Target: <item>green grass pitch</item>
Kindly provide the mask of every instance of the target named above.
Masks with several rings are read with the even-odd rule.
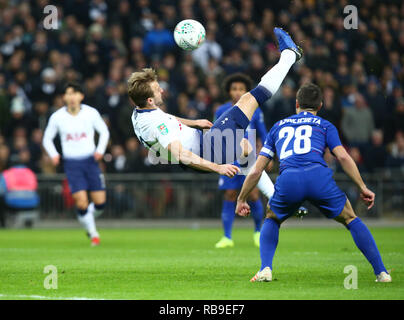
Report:
[[[100,229],[102,242],[100,247],[89,247],[89,241],[81,230],[0,230],[0,299],[70,299],[74,298],[103,299],[140,299],[144,300],[171,299],[191,300],[222,299],[248,300],[253,299],[404,299],[404,228],[371,228],[387,269],[392,269],[393,283],[376,283],[371,267],[356,247],[349,232],[342,227],[332,228],[281,228],[278,247],[274,260],[274,281],[267,283],[249,283],[250,279],[260,267],[259,250],[253,245],[252,230],[242,228],[233,230],[234,248],[226,249],[215,249],[214,245],[221,235],[221,229]],[[346,265],[355,265],[358,270],[358,289],[344,289],[344,280],[348,275],[343,272]],[[44,268],[48,265],[55,265],[58,273],[57,289],[44,289],[45,276]]]

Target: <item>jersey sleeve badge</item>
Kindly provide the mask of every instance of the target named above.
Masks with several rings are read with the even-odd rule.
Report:
[[[167,135],[168,133],[168,129],[164,123],[161,124],[157,126],[157,127],[159,131],[162,135]]]

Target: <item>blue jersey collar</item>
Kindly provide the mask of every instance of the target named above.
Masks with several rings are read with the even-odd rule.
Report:
[[[153,111],[157,110],[157,108],[151,109],[145,109],[135,108],[135,111],[139,113],[144,113]]]

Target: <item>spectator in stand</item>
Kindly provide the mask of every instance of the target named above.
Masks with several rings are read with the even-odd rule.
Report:
[[[215,36],[214,32],[209,31],[206,35],[206,39],[204,43],[197,49],[192,52],[192,56],[195,63],[201,67],[203,71],[207,72],[209,67],[209,59],[221,60],[222,56],[222,49],[219,43],[215,41]]]
[[[12,136],[15,128],[22,127],[26,129],[29,134],[35,126],[34,121],[30,114],[26,110],[23,104],[22,98],[17,96],[12,99],[11,104],[10,110],[11,114],[11,117],[4,129],[5,136],[8,137]]]
[[[141,154],[141,147],[137,138],[133,137],[132,137],[128,139],[127,140],[125,144],[126,148],[126,155],[125,172],[138,172],[140,167],[142,166],[142,162],[143,162]]]
[[[384,96],[380,93],[379,86],[380,86],[379,82],[375,76],[371,76],[368,82],[367,87],[366,95],[365,96],[373,115],[375,122],[375,128],[382,128],[384,121],[385,116],[387,115],[386,110],[386,100]]]
[[[41,73],[41,84],[37,91],[33,94],[33,100],[36,101],[45,101],[49,104],[51,104],[56,94],[60,92],[59,84],[58,86],[56,72],[54,69],[50,68],[45,68]]]
[[[404,170],[404,132],[402,131],[398,131],[395,136],[395,140],[394,141],[389,147],[389,154],[386,163],[387,166],[393,168],[398,169],[402,171]]]
[[[125,170],[126,165],[126,161],[127,161],[124,148],[120,145],[116,144],[118,145],[113,145],[111,148],[111,154],[112,156],[107,163],[106,170],[107,168],[107,172],[112,173],[123,173]]]
[[[333,124],[338,128],[340,127],[340,123],[342,115],[341,105],[339,99],[336,95],[335,89],[329,86],[328,86],[323,89],[323,105],[318,114],[321,117],[329,121]]]
[[[155,21],[155,25],[154,29],[148,32],[144,38],[143,53],[147,56],[153,57],[161,59],[167,52],[171,51],[175,48],[175,44],[172,32],[166,29],[162,20],[159,19]]]
[[[386,136],[384,142],[387,143],[392,142],[396,134],[399,130],[404,130],[404,98],[402,97],[401,97],[397,99],[395,109],[393,113],[386,116],[386,117],[383,128]]]
[[[387,151],[385,146],[383,143],[383,130],[377,129],[373,131],[371,139],[371,145],[365,149],[364,156],[364,164],[368,172],[376,172],[382,170],[385,165],[387,157]]]
[[[367,105],[366,101],[361,94],[357,93],[355,96],[354,108],[345,108],[343,114],[341,127],[344,136],[347,141],[349,146],[353,146],[358,147],[362,150],[367,146],[370,141],[371,135],[374,129],[374,122],[372,114]]]

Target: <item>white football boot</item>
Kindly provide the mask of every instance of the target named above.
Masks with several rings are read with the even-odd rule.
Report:
[[[390,274],[389,274],[385,272],[380,272],[382,273],[378,274],[376,279],[375,282],[392,282],[392,278],[391,278]]]
[[[272,272],[270,268],[269,267],[265,267],[262,271],[257,272],[255,276],[249,281],[251,282],[268,282],[272,281]]]

